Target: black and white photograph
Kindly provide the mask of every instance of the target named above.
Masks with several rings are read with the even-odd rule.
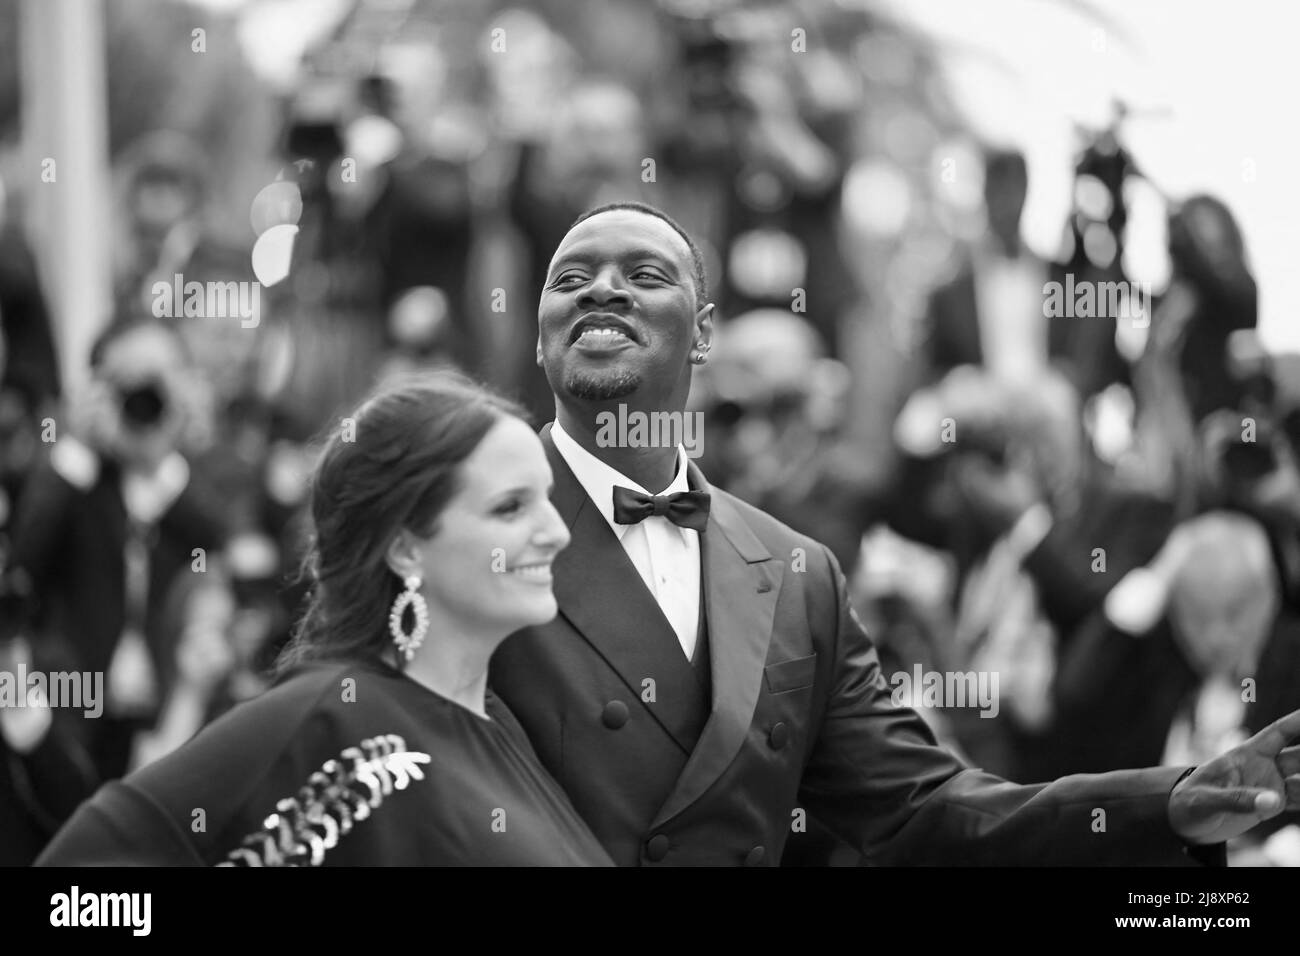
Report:
[[[441,867],[925,868],[983,894],[975,868],[1006,868],[1025,893],[1075,868],[1110,868],[1108,890],[1070,904],[1117,937],[1151,926],[1233,935],[1269,922],[1249,887],[1283,886],[1262,871],[1300,865],[1300,197],[1293,10],[1267,0],[7,0],[0,2],[0,864],[41,881],[31,924],[150,936],[161,898],[109,891],[126,868]],[[185,883],[234,899],[241,877]],[[133,885],[165,893],[170,875]]]

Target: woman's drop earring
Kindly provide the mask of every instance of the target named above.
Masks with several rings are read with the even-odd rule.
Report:
[[[389,629],[396,646],[407,662],[411,660],[425,638],[429,626],[427,602],[419,592],[421,581],[418,576],[413,575],[405,578],[405,591],[398,595],[391,608],[389,620]],[[402,621],[404,613],[408,605],[412,608],[415,620],[414,627],[409,634],[403,630]]]

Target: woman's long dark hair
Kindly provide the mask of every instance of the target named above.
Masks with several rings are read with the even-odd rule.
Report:
[[[385,389],[367,400],[331,433],[310,479],[311,540],[298,574],[312,583],[307,609],[275,667],[280,675],[306,661],[326,659],[379,659],[391,640],[387,627],[389,608],[404,586],[386,563],[388,545],[403,527],[424,538],[434,533],[440,513],[459,488],[460,465],[472,454],[489,430],[506,416],[527,417],[520,407],[458,375],[440,373]]]
[[[1203,310],[1207,321],[1230,329],[1243,326],[1244,321],[1230,322],[1224,312],[1240,312],[1249,317],[1251,326],[1255,325],[1257,289],[1246,258],[1244,238],[1233,214],[1223,202],[1211,196],[1199,194],[1187,199],[1170,214],[1168,222],[1170,256],[1175,273],[1193,284],[1209,301],[1209,306]]]

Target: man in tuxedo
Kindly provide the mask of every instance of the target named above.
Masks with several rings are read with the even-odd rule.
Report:
[[[629,428],[611,440],[610,417],[685,412],[692,366],[707,360],[713,323],[701,258],[691,239],[662,212],[641,204],[615,204],[590,211],[569,230],[552,260],[540,302],[537,355],[556,397],[556,420],[542,431],[556,484],[551,499],[571,530],[572,544],[553,563],[557,619],[511,636],[494,657],[490,683],[516,714],[542,759],[611,856],[622,865],[774,865],[811,816],[877,864],[1157,864],[1222,859],[1222,841],[1279,812],[1300,786],[1300,748],[1283,749],[1300,730],[1300,712],[1264,730],[1248,743],[1195,769],[1178,767],[1070,777],[1048,784],[1018,786],[966,766],[939,746],[915,711],[895,705],[874,649],[848,604],[844,577],[828,549],[708,483],[679,445],[657,443]]]
[[[1115,323],[1100,318],[1084,321],[1068,317],[1048,318],[1044,312],[1044,284],[1049,281],[1064,282],[1068,267],[1045,261],[1026,247],[1019,235],[1028,186],[1028,170],[1024,156],[1016,150],[992,149],[985,154],[984,201],[988,227],[986,235],[963,254],[954,274],[932,291],[927,304],[924,337],[919,350],[925,367],[921,375],[928,381],[935,381],[955,367],[968,364],[983,367],[997,380],[1014,384],[1040,375],[1049,365],[1063,369],[1086,399],[1114,382],[1127,382],[1128,372],[1115,344]],[[1080,274],[1075,279],[1100,279]]]

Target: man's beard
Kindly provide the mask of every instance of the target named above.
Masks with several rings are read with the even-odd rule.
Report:
[[[601,374],[594,373],[571,372],[564,382],[565,390],[575,398],[593,401],[605,401],[624,397],[634,392],[640,387],[641,377],[637,372],[630,370],[618,370]]]

